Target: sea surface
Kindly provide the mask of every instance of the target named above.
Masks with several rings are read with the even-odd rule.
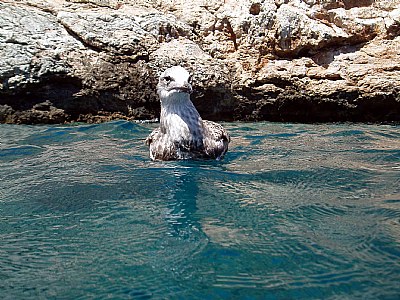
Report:
[[[400,299],[400,125],[336,124],[224,123],[232,138],[229,152],[223,161],[150,162],[144,139],[157,124],[140,124],[122,121],[96,125],[36,126],[0,125],[0,299]]]

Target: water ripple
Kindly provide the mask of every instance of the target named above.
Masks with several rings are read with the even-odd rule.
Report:
[[[225,123],[232,136],[231,148],[223,161],[150,162],[144,139],[157,124],[139,124],[123,121],[92,125],[78,124],[67,126],[22,126],[0,125],[0,295],[4,299],[66,298],[71,299],[106,298],[127,299],[328,299],[333,298],[396,299],[400,292],[398,285],[400,270],[400,131],[398,126],[346,124],[316,125],[265,123]]]

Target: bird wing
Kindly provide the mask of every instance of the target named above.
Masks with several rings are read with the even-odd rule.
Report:
[[[230,137],[229,133],[225,130],[223,126],[217,123],[211,121],[203,120],[203,125],[205,132],[205,137],[204,144],[205,150],[209,155],[214,157],[218,159],[222,158],[228,149],[228,145],[230,141]]]
[[[151,146],[149,145],[154,141],[156,136],[160,133],[160,127],[159,127],[155,129],[154,129],[147,138],[146,137],[145,143],[147,146]]]
[[[229,133],[225,130],[223,126],[219,124],[212,121],[204,120],[203,119],[203,124],[205,128],[209,135],[213,137],[216,140],[221,140],[225,141],[229,143],[230,141],[230,137]]]

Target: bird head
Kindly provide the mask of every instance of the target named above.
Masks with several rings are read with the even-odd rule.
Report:
[[[192,93],[192,87],[190,83],[190,75],[187,70],[180,66],[174,66],[167,69],[161,74],[157,87],[157,91],[161,99],[169,98],[172,96],[179,96],[180,94],[184,94],[188,95],[188,94]]]

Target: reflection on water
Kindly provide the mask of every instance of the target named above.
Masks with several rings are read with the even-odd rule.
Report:
[[[66,298],[71,299],[103,298],[154,299],[164,298],[203,299],[324,299],[329,298],[396,299],[400,293],[400,147],[400,126],[389,126],[340,124],[318,125],[255,123],[225,123],[232,136],[232,144],[226,158],[222,162],[207,161],[150,162],[143,140],[155,125],[137,124],[122,121],[98,125],[52,126],[20,126],[0,125],[0,296],[4,299]]]

